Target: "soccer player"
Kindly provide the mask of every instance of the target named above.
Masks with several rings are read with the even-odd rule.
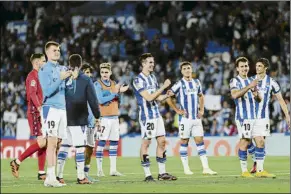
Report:
[[[102,177],[100,176],[105,176],[103,172],[102,164],[103,158],[103,153],[104,147],[106,143],[106,139],[110,141],[109,151],[110,167],[110,176],[122,176],[122,174],[116,170],[116,164],[117,152],[119,137],[119,118],[118,120],[119,112],[118,103],[119,93],[125,92],[130,87],[124,85],[122,86],[109,78],[112,74],[111,67],[111,63],[101,63],[100,66],[100,74],[101,78],[95,82],[95,88],[99,103],[100,113],[101,111],[100,126],[98,129],[97,134],[98,143],[96,151],[97,169],[97,176]]]
[[[84,154],[86,143],[86,130],[88,123],[88,102],[90,106],[95,118],[99,119],[100,114],[98,106],[98,102],[94,87],[92,80],[81,71],[80,70],[82,63],[82,57],[78,54],[72,54],[69,58],[69,64],[70,68],[74,70],[79,72],[75,84],[76,84],[74,93],[66,93],[66,101],[67,123],[67,130],[68,138],[63,140],[58,156],[57,171],[57,178],[61,184],[66,184],[63,178],[63,174],[65,163],[69,149],[73,145],[76,149],[76,155],[77,177],[77,184],[91,184],[92,182],[88,180],[85,176],[84,170],[85,164],[85,158]]]
[[[65,89],[74,90],[74,80],[68,77],[75,76],[75,74],[71,70],[63,71],[63,67],[59,65],[58,61],[60,58],[60,45],[56,42],[50,41],[45,44],[45,52],[47,56],[48,61],[38,72],[40,84],[42,89],[44,98],[41,112],[42,130],[43,137],[47,137],[47,174],[46,178],[44,182],[44,186],[49,187],[60,187],[65,185],[60,183],[56,178],[55,172],[56,162],[56,153],[57,147],[61,140],[67,138],[67,134],[66,129],[67,123],[65,95]]]
[[[260,58],[256,63],[256,76],[253,78],[259,80],[258,88],[258,92],[259,92],[262,98],[262,102],[256,102],[256,114],[257,118],[254,127],[258,130],[256,134],[252,134],[255,136],[256,148],[251,141],[248,147],[248,151],[250,155],[255,156],[255,160],[253,168],[250,173],[255,173],[256,171],[255,177],[275,177],[275,174],[270,174],[266,171],[265,171],[263,166],[265,158],[265,137],[270,136],[270,121],[269,116],[270,114],[269,109],[269,105],[272,95],[275,95],[278,100],[281,107],[285,115],[285,118],[288,125],[290,128],[290,118],[287,106],[284,100],[280,91],[280,87],[278,83],[272,78],[266,74],[267,70],[270,66],[269,60],[265,58]]]
[[[87,140],[86,138],[85,157],[85,166],[84,168],[85,176],[89,181],[94,182],[99,181],[95,179],[89,176],[90,165],[92,156],[93,150],[95,146],[95,139],[96,131],[95,126],[96,128],[95,121],[96,121],[91,109],[89,105],[88,106],[89,115],[88,118],[88,123],[86,132]],[[89,64],[86,63],[82,65],[81,70],[84,74],[90,78],[92,77],[93,69]]]
[[[45,55],[41,53],[34,53],[30,58],[30,62],[32,63],[33,69],[28,75],[26,81],[26,93],[28,106],[27,111],[27,117],[30,129],[31,136],[36,136],[37,142],[28,147],[18,158],[10,162],[10,166],[12,167],[12,173],[14,177],[19,178],[19,169],[20,165],[26,158],[30,156],[37,151],[38,161],[38,166],[39,170],[38,175],[38,180],[45,180],[46,176],[44,169],[45,165],[46,155],[46,139],[42,135],[41,128],[40,113],[41,107],[43,100],[43,96],[40,84],[38,77],[38,72],[41,67],[46,63]]]
[[[183,78],[173,85],[170,91],[174,93],[178,97],[178,101],[181,109],[177,108],[170,98],[166,100],[170,107],[174,109],[178,114],[182,115],[179,125],[179,132],[181,140],[180,151],[180,155],[184,170],[184,174],[191,175],[194,173],[190,170],[188,163],[188,157],[187,152],[189,140],[190,137],[193,136],[197,147],[198,154],[200,158],[203,168],[203,174],[214,175],[218,172],[213,171],[209,168],[208,161],[205,148],[203,139],[204,133],[201,119],[204,113],[204,96],[202,91],[202,87],[200,81],[192,78],[192,66],[190,62],[185,61],[180,64],[180,68]]]
[[[249,172],[247,168],[247,147],[252,138],[252,134],[256,134],[256,128],[253,128],[256,116],[256,112],[255,101],[260,101],[261,98],[257,90],[255,89],[258,83],[258,79],[252,79],[247,76],[249,69],[249,62],[247,58],[243,57],[238,57],[235,62],[236,69],[238,72],[238,76],[230,80],[230,87],[231,95],[235,102],[236,108],[235,119],[238,130],[239,138],[240,136],[238,155],[239,156],[242,173],[241,177],[250,178],[254,178]]]
[[[156,78],[152,73],[155,65],[154,58],[151,53],[145,53],[140,56],[139,60],[142,66],[142,72],[134,79],[133,84],[134,88],[134,92],[137,102],[139,109],[139,121],[141,128],[142,143],[140,151],[141,163],[143,167],[145,175],[145,182],[155,181],[150,171],[150,162],[148,152],[148,148],[151,143],[151,138],[156,138],[157,142],[156,156],[156,160],[158,163],[159,171],[158,180],[177,180],[176,177],[166,172],[165,161],[166,163],[166,155],[165,146],[166,142],[165,135],[165,128],[163,119],[159,111],[158,101],[163,101],[170,96],[166,94],[161,95],[164,90],[169,87],[171,83],[169,79],[165,80],[163,86],[159,88],[158,82]]]

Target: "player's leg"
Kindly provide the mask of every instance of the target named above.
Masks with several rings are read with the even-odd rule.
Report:
[[[95,128],[87,128],[86,131],[86,139],[85,156],[85,165],[84,170],[85,176],[89,181],[94,182],[98,181],[99,180],[94,179],[89,176],[89,173],[91,161],[92,156],[94,147],[95,147]]]
[[[165,164],[167,159],[166,156],[166,146],[165,131],[164,122],[161,116],[157,119],[155,119],[156,121],[154,126],[154,131],[156,131],[156,134],[155,134],[157,142],[156,159],[157,163],[158,161],[158,165],[159,171],[158,180],[176,180],[178,179],[174,176],[166,172],[166,164]]]
[[[249,155],[250,155],[253,161],[253,165],[251,171],[250,169],[250,173],[255,173],[256,171],[256,166],[255,151],[255,146],[253,142],[253,140],[251,140],[247,148],[248,148],[247,150]]]
[[[62,141],[57,157],[57,177],[56,177],[58,181],[62,184],[66,184],[64,180],[63,174],[65,165],[69,150],[72,145],[72,138],[71,133],[69,129],[69,127],[68,126],[66,130],[67,132],[67,138],[63,140]]]
[[[72,136],[72,141],[73,145],[76,149],[76,158],[77,176],[77,183],[80,184],[89,184],[93,183],[89,181],[85,176],[84,170],[85,162],[85,158],[84,154],[86,141],[86,126],[74,126],[69,128]]]
[[[203,169],[203,174],[210,175],[216,175],[217,173],[209,168],[207,154],[204,143],[204,132],[201,119],[196,119],[198,120],[192,120],[193,125],[191,127],[192,135],[194,136],[194,140],[197,148],[197,151],[201,161]]]
[[[239,144],[238,155],[240,162],[241,169],[242,171],[242,175],[240,176],[247,178],[253,178],[253,177],[249,172],[247,168],[247,148],[249,144],[250,140],[250,139],[243,138],[243,135],[244,131],[243,126],[240,121],[236,120],[236,124],[238,131],[239,139],[240,137]]]
[[[148,153],[148,149],[150,144],[151,144],[152,133],[151,132],[151,124],[147,124],[152,122],[150,120],[147,122],[141,120],[139,121],[141,128],[141,133],[142,141],[140,150],[140,154],[141,164],[143,168],[145,175],[145,180],[143,181],[149,182],[154,181],[154,177],[153,179],[150,169],[150,161]],[[148,131],[147,129],[148,127]]]
[[[38,180],[45,180],[46,176],[45,169],[46,153],[47,140],[41,135],[42,136],[37,136],[37,142],[40,148],[38,151],[37,155],[38,157],[38,166],[39,170],[38,175]]]
[[[38,140],[37,142],[31,145],[16,159],[10,162],[11,169],[12,171],[12,175],[17,178],[19,177],[19,169],[21,162],[36,152],[41,150],[43,148],[42,145],[43,144],[39,145]],[[41,127],[39,116],[40,115],[36,114],[28,113],[27,115],[31,133],[32,136],[37,136],[41,135]]]
[[[110,127],[110,131],[109,138],[108,138],[110,142],[109,150],[110,168],[110,175],[113,176],[124,176],[119,172],[118,172],[116,167],[117,153],[119,137],[119,120],[117,117],[116,119],[112,119],[111,125]]]
[[[97,170],[97,175],[98,177],[102,177],[105,176],[103,170],[103,156],[104,148],[106,144],[106,140],[108,139],[110,130],[109,130],[108,126],[110,122],[110,120],[105,118],[101,118],[100,121],[100,127],[97,132],[98,143],[97,146],[96,152]]]
[[[58,139],[65,139],[67,138],[66,127],[67,122],[66,119],[66,112],[63,110],[53,108],[49,107],[47,111],[44,107],[43,112],[43,120],[45,121],[42,128],[48,136],[47,151],[47,176],[44,185],[48,187],[60,187],[66,185],[59,182],[56,177],[56,167],[57,157],[56,153],[58,144]]]
[[[180,151],[179,149],[180,156],[182,163],[184,171],[184,173],[188,175],[192,175],[194,173],[190,170],[188,160],[188,144],[190,136],[190,129],[189,122],[186,121],[188,120],[183,117],[180,122],[179,127],[179,134],[181,139],[180,142],[181,142],[180,147]]]

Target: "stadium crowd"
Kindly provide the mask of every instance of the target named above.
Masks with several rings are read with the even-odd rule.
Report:
[[[32,53],[43,53],[44,43],[48,40],[53,40],[61,44],[61,64],[67,65],[68,56],[73,53],[79,53],[85,61],[91,64],[95,71],[93,76],[95,80],[99,77],[99,64],[106,61],[112,63],[114,78],[119,81],[130,84],[133,78],[139,71],[138,56],[144,52],[149,52],[154,55],[156,64],[155,71],[161,84],[167,78],[171,79],[173,84],[180,76],[178,65],[183,59],[191,62],[195,72],[193,76],[201,81],[205,95],[221,95],[221,101],[222,109],[218,111],[206,110],[203,121],[204,129],[208,135],[234,135],[238,133],[234,124],[234,104],[229,91],[229,81],[236,73],[233,60],[239,56],[246,56],[251,62],[250,76],[255,74],[254,62],[260,57],[267,57],[272,63],[269,73],[280,85],[283,96],[290,111],[290,41],[290,2],[164,2],[141,2],[134,2],[137,23],[133,30],[134,36],[128,36],[116,20],[116,28],[110,29],[101,21],[81,20],[76,27],[72,23],[72,15],[68,14],[71,7],[82,3],[62,2],[2,2],[1,13],[7,15],[6,20],[27,20],[28,24],[26,42],[17,38],[17,31],[12,32],[6,29],[6,23],[3,23],[3,32],[1,44],[1,119],[5,111],[17,113],[17,118],[26,118],[25,80],[32,67],[28,59]],[[120,98],[120,131],[121,135],[139,133],[140,129],[137,120],[137,106],[132,87]],[[279,103],[273,99],[271,105],[271,131],[276,132],[286,132],[287,128]],[[178,129],[178,116],[163,102],[160,107],[160,111],[164,116],[167,133],[171,136],[177,135]],[[1,120],[1,136],[16,136],[16,124]],[[227,51],[214,53],[206,51],[210,42],[228,48]],[[143,32],[149,28],[158,29],[160,33],[148,40]],[[161,38],[171,38],[175,46],[172,50],[167,43],[161,44]]]

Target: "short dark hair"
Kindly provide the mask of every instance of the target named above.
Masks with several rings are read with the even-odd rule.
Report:
[[[188,61],[182,61],[184,62],[180,63],[179,67],[181,71],[182,69],[182,67],[186,65],[190,65],[192,68],[192,64]]]
[[[249,63],[249,60],[245,57],[238,57],[235,62],[235,67],[238,67],[239,62],[245,62]]]
[[[150,53],[145,53],[143,54],[139,57],[140,64],[141,62],[141,65],[144,61],[145,60],[148,58],[152,57],[154,56]]]
[[[60,47],[60,44],[54,41],[48,41],[45,45],[45,51],[51,46],[55,46]]]
[[[31,55],[30,60],[31,64],[35,59],[41,59],[39,58],[46,56],[42,53],[35,53]]]
[[[264,66],[265,68],[269,68],[270,67],[270,63],[268,59],[264,58],[259,58],[261,59],[258,59],[256,63],[261,62]]]
[[[69,61],[69,66],[73,68],[74,69],[76,67],[81,67],[82,63],[82,57],[78,54],[72,54],[71,56],[70,54]]]
[[[91,67],[89,63],[85,63],[81,66],[80,70],[81,68],[81,71],[85,71],[85,70],[89,69],[91,73],[93,72],[93,68]]]

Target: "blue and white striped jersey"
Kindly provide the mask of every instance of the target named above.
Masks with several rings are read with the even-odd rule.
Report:
[[[140,73],[133,81],[134,94],[137,100],[137,102],[139,109],[139,116],[142,121],[143,121],[160,117],[160,114],[158,104],[156,100],[150,101],[150,102],[145,100],[140,94],[142,91],[146,90],[151,94],[158,90],[159,86],[156,78],[152,73],[148,76],[146,76],[142,73]]]
[[[280,87],[278,83],[272,78],[270,76],[266,75],[263,79],[259,81],[258,88],[259,93],[262,98],[262,100],[260,103],[256,102],[256,115],[258,119],[270,118],[269,117],[270,113],[269,110],[269,106],[270,100],[273,94],[276,94],[280,92]],[[257,76],[253,76],[252,79],[254,79],[258,78]]]
[[[177,82],[173,85],[171,89],[175,94],[177,97],[177,101],[179,104],[181,109],[187,111],[186,118],[193,119],[197,119],[198,112],[199,106],[199,98],[198,94],[203,94],[202,89],[201,82],[197,79],[191,79],[191,81],[188,81],[183,78]]]
[[[254,97],[250,89],[248,92],[247,92],[241,97],[234,100],[235,102],[236,108],[235,119],[241,121],[242,121],[245,119],[254,119],[256,118],[255,101]],[[240,90],[245,87],[251,83],[253,79],[251,78],[242,79],[239,75],[234,78],[230,80],[230,90],[232,90],[237,89],[235,90]]]

